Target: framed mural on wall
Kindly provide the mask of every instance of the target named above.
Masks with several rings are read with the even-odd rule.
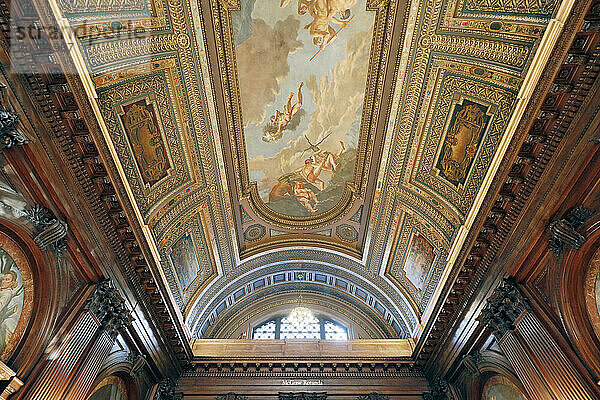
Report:
[[[514,383],[504,376],[496,375],[487,380],[482,393],[482,400],[529,400],[518,387]]]
[[[34,287],[31,269],[28,259],[17,243],[4,233],[0,232],[0,361],[6,361],[13,353],[24,334],[30,319],[33,307]]]

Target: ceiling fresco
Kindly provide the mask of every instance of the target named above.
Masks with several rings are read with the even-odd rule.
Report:
[[[506,133],[522,85],[548,22],[559,6],[559,0],[435,0],[429,1],[383,0],[58,0],[58,7],[73,29],[81,56],[96,94],[90,98],[97,106],[105,140],[136,212],[132,214],[145,229],[173,298],[192,337],[211,337],[224,318],[233,319],[257,299],[289,292],[315,292],[338,296],[382,327],[381,337],[409,337],[417,335],[442,279],[452,248],[461,245],[459,232],[479,206],[477,202]]]
[[[286,217],[308,217],[330,211],[341,199],[347,183],[353,180],[372,35],[374,14],[366,11],[366,2],[353,0],[332,2],[300,0],[297,5],[285,0],[279,4],[262,0],[241,0],[241,11],[231,13],[239,86],[242,120],[250,181],[255,182],[260,199],[272,210]]]

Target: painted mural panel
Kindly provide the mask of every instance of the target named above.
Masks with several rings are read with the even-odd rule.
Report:
[[[436,255],[435,247],[421,234],[417,232],[412,235],[412,236],[408,246],[408,252],[403,267],[403,271],[407,279],[420,291],[424,289],[426,282],[427,276],[434,262]]]
[[[201,265],[192,234],[188,232],[183,235],[180,239],[175,242],[171,248],[170,257],[177,275],[180,287],[184,293],[198,276],[203,276],[205,270]]]
[[[437,166],[442,177],[456,186],[465,184],[469,172],[473,163],[476,154],[489,123],[491,117],[488,114],[489,107],[482,105],[467,99],[463,99],[455,104],[451,112],[451,116],[448,129],[441,154],[438,160]]]
[[[241,11],[231,13],[235,45],[244,132],[250,180],[256,181],[261,198],[272,210],[288,216],[311,216],[326,212],[339,202],[347,182],[353,179],[375,13],[366,11],[366,0],[283,0],[279,2],[268,0],[241,0]]]
[[[165,146],[160,130],[154,107],[151,103],[148,103],[146,98],[132,103],[122,106],[123,110],[121,117],[122,123],[130,143],[140,173],[145,184],[151,186],[163,178],[167,176],[170,165]]]
[[[33,304],[33,284],[30,269],[26,257],[17,245],[6,234],[0,233],[0,361],[8,359],[21,338],[29,321]]]

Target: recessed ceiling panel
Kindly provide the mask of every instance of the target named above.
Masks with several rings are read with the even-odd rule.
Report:
[[[241,114],[250,182],[255,182],[259,198],[268,208],[284,217],[310,217],[328,212],[342,199],[347,182],[353,182],[354,178],[375,13],[366,11],[365,0],[329,0],[299,1],[241,0],[240,10],[231,13],[239,87]]]

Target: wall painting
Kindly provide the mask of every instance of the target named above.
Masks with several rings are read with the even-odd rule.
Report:
[[[171,166],[160,129],[154,106],[144,98],[135,102],[123,105],[120,117],[126,134],[133,152],[135,160],[144,183],[150,187],[168,175],[168,171]]]
[[[179,285],[183,292],[186,292],[195,279],[199,277],[203,279],[206,274],[210,274],[212,272],[207,268],[203,268],[199,257],[193,235],[189,232],[186,232],[183,236],[172,245],[170,252],[170,258],[177,276],[179,283]]]
[[[29,322],[33,306],[33,282],[30,268],[26,257],[17,244],[5,234],[0,232],[0,362],[8,359],[22,337]]]
[[[421,291],[424,289],[427,279],[428,274],[435,260],[437,253],[433,245],[420,232],[413,232],[408,245],[408,251],[403,266],[402,270],[405,276],[413,285],[417,290]]]
[[[509,380],[502,376],[498,375],[489,379],[486,383],[483,390],[483,400],[527,400],[521,391]]]
[[[93,394],[87,400],[127,400],[127,391],[126,386],[122,379],[118,377],[114,376],[109,376],[101,381],[92,392]]]
[[[439,171],[441,176],[455,186],[464,185],[490,121],[491,117],[489,114],[491,107],[480,104],[462,97],[451,109],[451,116],[443,146],[441,153],[438,158],[436,167]]]
[[[241,0],[241,11],[231,13],[236,56],[244,133],[250,180],[257,182],[259,195],[269,208],[286,216],[303,217],[325,213],[340,201],[348,180],[353,181],[375,13],[366,11],[366,0]]]

